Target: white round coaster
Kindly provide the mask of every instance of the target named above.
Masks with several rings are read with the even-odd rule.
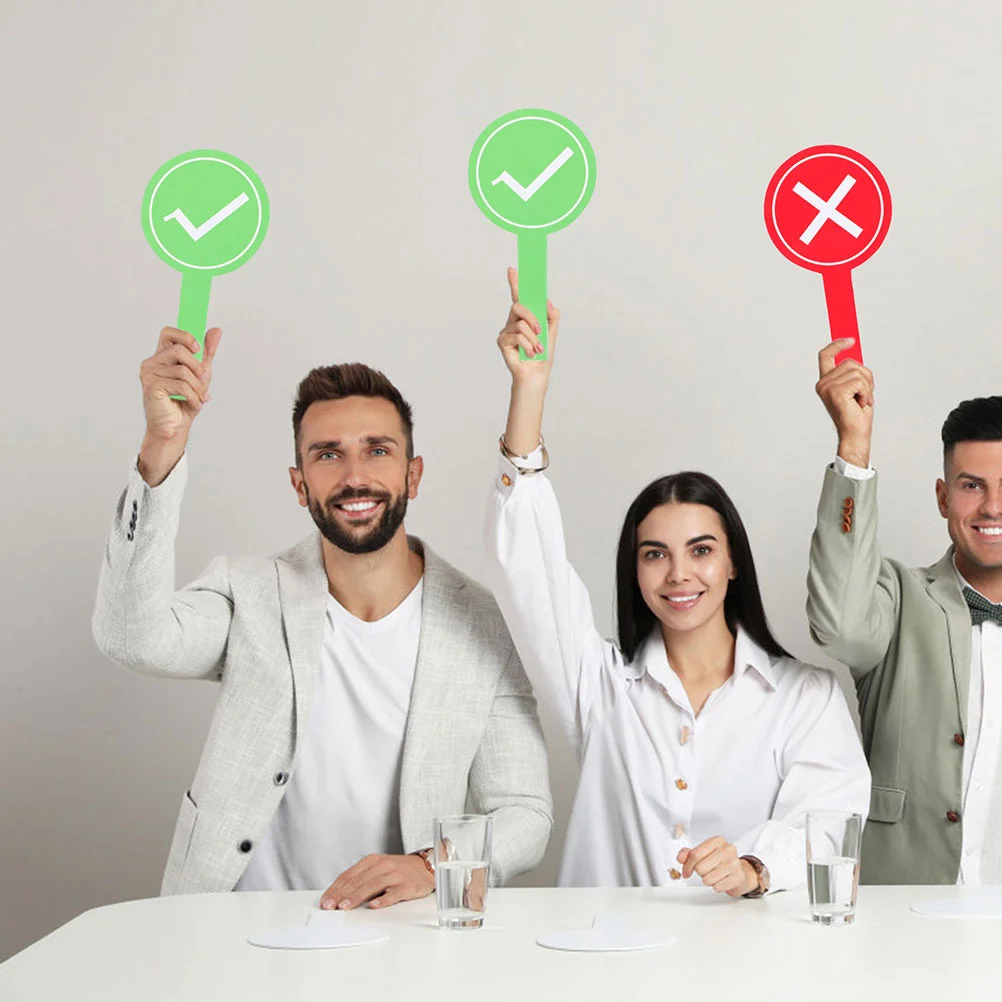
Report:
[[[977,918],[1002,919],[1002,887],[981,887],[973,894],[916,903],[911,906],[912,911],[923,916],[942,918]]]

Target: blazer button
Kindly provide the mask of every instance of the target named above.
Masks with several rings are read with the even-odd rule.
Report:
[[[238,848],[240,852],[245,854],[250,852],[252,848],[252,841],[244,839],[240,844]]]
[[[946,819],[951,823],[957,823],[959,820],[959,815],[955,810],[950,810],[946,812]]]
[[[955,744],[962,747],[965,743],[965,739],[963,734],[958,732],[953,735],[953,740]]]
[[[672,868],[669,872],[670,879],[677,882],[681,877],[681,873],[677,868]]]
[[[688,790],[688,784],[683,778],[679,778],[674,782],[678,790],[683,791]]]
[[[278,786],[282,786],[286,784],[289,778],[288,772],[283,771],[278,771],[273,778],[274,784]]]

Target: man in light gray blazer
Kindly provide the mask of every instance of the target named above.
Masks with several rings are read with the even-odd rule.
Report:
[[[544,744],[529,684],[497,607],[488,592],[403,531],[407,501],[416,497],[424,466],[413,454],[411,409],[385,376],[359,363],[315,369],[301,382],[293,417],[297,463],[289,471],[300,505],[309,509],[319,531],[276,559],[215,560],[199,580],[175,592],[174,544],[187,469],[185,451],[191,424],[206,402],[220,331],[208,331],[202,360],[194,337],[165,327],[156,352],[140,368],[147,428],[139,456],[117,507],[100,576],[92,630],[102,652],[130,669],[163,676],[213,680],[220,685],[215,715],[194,780],[183,798],[162,886],[162,894],[244,889],[322,889],[323,907],[381,907],[433,891],[432,819],[469,810],[493,817],[492,883],[504,882],[540,861],[553,824]]]
[[[849,666],[856,681],[864,744],[873,778],[870,812],[863,838],[862,879],[870,883],[1002,884],[1002,496],[1002,396],[965,401],[949,415],[943,427],[944,477],[936,482],[936,497],[953,546],[933,565],[912,570],[882,556],[877,539],[877,476],[869,466],[874,397],[872,373],[854,360],[835,365],[835,355],[853,342],[835,341],[821,352],[818,391],[839,432],[837,458],[826,471],[811,550],[807,606],[813,637],[828,653]]]

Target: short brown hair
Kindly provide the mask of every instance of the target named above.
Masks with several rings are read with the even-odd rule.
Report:
[[[408,461],[414,457],[412,409],[400,392],[383,373],[362,363],[345,363],[314,368],[299,384],[293,411],[293,425],[297,466],[301,466],[299,438],[303,418],[307,410],[313,403],[330,400],[337,400],[352,396],[360,396],[386,399],[394,405],[398,412],[406,433],[406,454]]]

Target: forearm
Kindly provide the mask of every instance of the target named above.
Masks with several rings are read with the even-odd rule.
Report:
[[[527,379],[513,380],[511,390],[508,415],[504,438],[509,449],[517,455],[527,455],[538,446],[541,436],[543,413],[548,382],[538,378],[533,380]]]
[[[212,678],[217,659],[212,656],[221,632],[228,607],[217,594],[196,589],[175,595],[175,542],[187,469],[182,456],[169,477],[152,489],[134,466],[111,527],[102,564],[92,622],[93,635],[99,648],[111,659],[127,667],[149,673],[188,677]]]
[[[870,798],[870,772],[845,698],[834,673],[801,666],[803,686],[790,694],[790,716],[782,728],[788,733],[777,761],[783,777],[768,820],[738,840],[739,854],[756,856],[771,870],[774,890],[803,886],[805,870],[805,829],[807,813],[813,812],[852,812],[867,816]]]
[[[561,517],[556,497],[545,475],[531,476],[520,474],[504,459],[488,504],[486,542],[493,591],[537,697],[548,704],[575,749],[581,749],[584,730],[596,699],[601,699],[606,659],[613,656],[596,629],[588,592],[568,560]]]
[[[156,436],[147,432],[141,447],[137,462],[138,473],[149,487],[155,488],[164,482],[180,461],[185,453],[189,431],[185,430],[164,436]]]
[[[505,805],[490,812],[493,827],[490,883],[495,886],[505,885],[518,876],[535,868],[542,859],[551,835],[553,822],[551,814],[541,806],[526,803]]]
[[[847,463],[855,467],[865,469],[869,467],[871,451],[870,435],[844,433],[838,438],[837,455]]]
[[[512,651],[495,696],[490,719],[471,768],[469,778],[470,802],[478,812],[489,814],[493,817],[493,883],[503,883],[536,865],[544,852],[551,833],[553,804],[549,783],[549,772],[545,741],[530,686],[516,652]]]
[[[861,480],[827,469],[819,503],[817,524],[812,537],[809,563],[807,613],[813,637],[830,655],[854,668],[871,668],[881,659],[889,644],[895,604],[894,577],[883,561],[877,538],[876,476]]]

